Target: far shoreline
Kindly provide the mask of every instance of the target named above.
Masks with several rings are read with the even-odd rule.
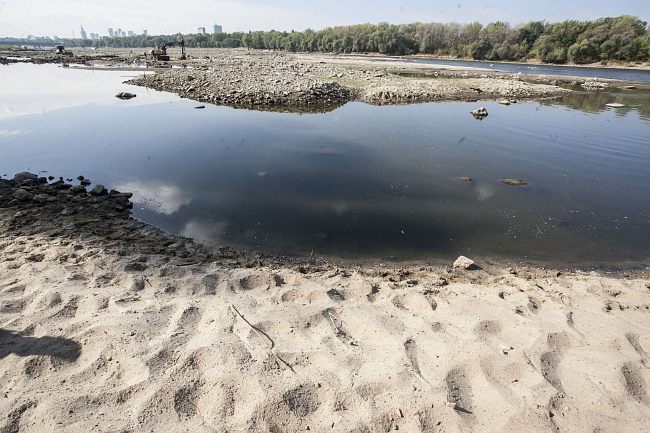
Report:
[[[480,60],[469,58],[459,58],[451,56],[438,56],[419,54],[403,56],[402,58],[452,61],[474,62],[492,64],[506,64],[527,66],[530,65],[537,66],[560,67],[566,67],[592,69],[611,69],[631,71],[650,71],[650,62],[639,62],[640,64],[632,66],[627,62],[614,62],[610,61],[605,65],[598,62],[585,64],[580,64],[568,62],[560,64],[552,63],[545,63],[538,60],[516,61],[508,61],[500,60],[496,61],[486,60]]]

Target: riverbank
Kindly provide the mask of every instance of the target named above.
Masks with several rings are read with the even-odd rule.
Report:
[[[523,61],[503,61],[477,60],[470,57],[465,58],[463,57],[460,58],[452,56],[439,56],[420,54],[406,56],[403,58],[438,60],[461,61],[468,61],[484,63],[487,65],[495,63],[498,64],[524,65],[531,66],[546,66],[551,67],[555,66],[562,67],[564,66],[578,68],[590,68],[632,70],[650,70],[650,63],[645,62],[608,61],[607,63],[598,62],[583,64],[569,62],[557,64],[551,63],[545,63],[535,59],[530,59]]]
[[[569,270],[482,265],[474,268],[420,265],[340,265],[321,260],[285,261],[256,254],[241,254],[229,248],[207,248],[129,218],[130,194],[65,180],[51,182],[24,173],[13,180],[0,180],[0,310],[0,382],[5,393],[1,403],[2,431],[159,431],[391,431],[533,431],[610,430],[643,431],[650,420],[648,338],[650,283],[646,271],[612,276]]]

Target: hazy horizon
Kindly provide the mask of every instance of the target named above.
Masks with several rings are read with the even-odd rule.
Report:
[[[195,33],[198,27],[204,27],[211,34],[213,24],[221,24],[224,32],[256,30],[300,31],[307,28],[318,29],[340,25],[386,22],[397,24],[416,22],[457,22],[464,23],[478,21],[485,24],[499,20],[515,25],[532,20],[560,21],[568,19],[586,20],[624,15],[633,15],[645,20],[650,16],[650,2],[643,4],[636,0],[620,0],[614,4],[603,0],[565,2],[558,0],[530,4],[508,0],[494,0],[486,4],[477,0],[433,1],[415,0],[398,2],[361,0],[355,1],[332,0],[324,4],[311,4],[304,0],[277,0],[271,6],[260,0],[187,0],[181,4],[165,0],[141,0],[135,5],[130,0],[113,0],[109,3],[97,0],[58,0],[55,7],[48,0],[0,0],[0,37],[53,36],[68,38],[78,34],[82,25],[87,32],[105,36],[109,27],[139,34],[145,29],[151,34]]]

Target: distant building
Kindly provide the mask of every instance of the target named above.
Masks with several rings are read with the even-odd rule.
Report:
[[[142,32],[143,37],[144,36],[147,36],[148,34],[148,30],[144,29]]]
[[[83,27],[84,26],[81,26],[80,35],[81,39],[84,40],[88,39],[87,34]]]
[[[200,34],[206,34],[206,30],[205,27],[198,27],[197,29],[197,33]]]
[[[214,24],[213,27],[213,33],[215,34],[219,34],[223,32],[222,26],[217,24]]]
[[[108,28],[108,33],[109,37],[113,38],[115,36],[114,33],[113,28]]]
[[[124,31],[120,31],[120,36],[123,38],[127,36],[126,32]]]
[[[135,36],[134,32],[130,30],[128,32],[128,36],[131,37]]]
[[[122,30],[119,28],[116,30],[115,37],[121,37],[122,35]]]

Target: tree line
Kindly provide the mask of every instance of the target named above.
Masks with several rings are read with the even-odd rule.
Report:
[[[396,25],[386,23],[331,27],[317,31],[309,29],[301,32],[259,31],[245,33],[197,34],[161,36],[139,36],[124,38],[104,38],[98,41],[69,40],[68,45],[107,47],[150,47],[160,45],[167,41],[184,39],[187,47],[211,48],[216,47],[234,48],[239,47],[297,52],[363,53],[379,53],[389,55],[405,55],[422,54],[494,61],[521,61],[532,59],[548,63],[588,63],[613,61],[650,61],[650,29],[647,23],[634,16],[621,16],[614,18],[603,18],[592,21],[569,20],[556,23],[533,21],[514,27],[500,21],[484,25],[478,22],[466,24],[417,23]]]

